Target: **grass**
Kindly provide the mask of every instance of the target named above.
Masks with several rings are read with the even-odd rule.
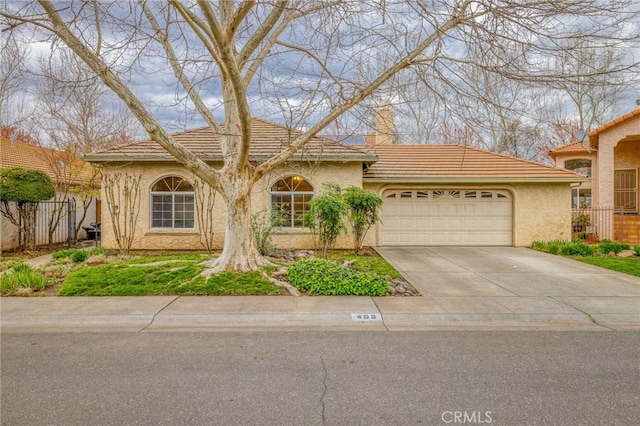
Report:
[[[370,271],[385,276],[389,276],[393,278],[403,278],[388,262],[372,250],[368,250],[366,254],[357,256],[351,251],[341,250],[333,250],[328,253],[327,259],[337,261],[353,261],[352,268],[359,271]]]
[[[58,295],[63,296],[133,296],[156,295],[263,295],[280,294],[280,289],[263,277],[259,271],[243,274],[230,272],[226,272],[213,276],[207,280],[200,274],[206,267],[200,263],[210,257],[207,255],[191,253],[178,255],[144,256],[129,260],[81,269],[71,273],[67,276]]]
[[[44,289],[46,285],[46,279],[42,274],[34,270],[29,266],[23,263],[21,263],[14,266],[13,271],[8,272],[0,275],[0,294],[5,295],[10,295],[14,294],[25,295],[40,291]]]
[[[582,256],[577,256],[573,259],[586,263],[612,270],[640,277],[640,259],[628,258],[622,258],[598,256],[590,256],[586,257]]]
[[[622,258],[608,255],[609,252],[618,253],[623,250],[631,249],[631,247],[627,244],[614,241],[604,240],[594,245],[586,244],[581,241],[565,241],[557,240],[548,242],[539,242],[537,241],[532,244],[533,249],[553,254],[566,256],[579,261],[623,273],[640,277],[640,258]],[[634,252],[639,253],[638,247],[635,247]]]

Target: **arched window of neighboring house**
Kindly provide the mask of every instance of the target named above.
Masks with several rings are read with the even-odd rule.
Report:
[[[168,228],[185,229],[194,228],[195,222],[195,199],[193,186],[186,180],[178,176],[169,176],[156,181],[151,188],[151,224],[152,228]]]
[[[309,210],[308,202],[314,197],[314,190],[312,185],[301,176],[289,176],[274,183],[271,188],[271,205],[272,211],[280,211],[283,216],[283,227],[298,228],[303,227],[303,214]]]
[[[565,161],[564,168],[590,177],[592,176],[592,160],[588,159],[575,159],[571,160]]]
[[[591,208],[592,204],[591,199],[591,188],[572,188],[572,208],[577,209]],[[565,162],[564,165],[565,169],[569,170],[591,177],[592,175],[592,160],[588,159],[573,159]]]

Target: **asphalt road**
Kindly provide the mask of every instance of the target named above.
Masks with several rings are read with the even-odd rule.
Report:
[[[475,424],[508,425],[637,425],[640,421],[640,333],[626,332],[301,332],[139,333],[2,334],[1,339],[1,425],[417,425]]]

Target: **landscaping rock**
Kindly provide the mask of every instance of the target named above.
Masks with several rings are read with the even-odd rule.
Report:
[[[392,278],[388,277],[389,285],[389,294],[392,296],[402,296],[400,297],[409,296],[418,296],[419,292],[410,284],[402,279]]]
[[[618,257],[623,258],[630,258],[635,256],[634,252],[631,250],[621,250],[617,255]]]

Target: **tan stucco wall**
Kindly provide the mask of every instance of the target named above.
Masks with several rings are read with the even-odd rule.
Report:
[[[177,163],[148,162],[150,163],[135,163],[121,167],[114,165],[104,168],[102,173],[125,172],[143,175],[140,186],[142,190],[140,209],[132,249],[158,249],[197,250],[202,249],[197,223],[195,229],[183,230],[151,228],[150,209],[150,188],[158,179],[173,175],[179,176],[193,182],[193,175]],[[317,195],[323,192],[322,182],[337,182],[341,187],[356,186],[361,187],[362,165],[358,163],[351,163],[293,164],[280,168],[266,176],[253,187],[251,203],[252,211],[257,212],[270,209],[270,197],[269,190],[272,184],[284,177],[292,175],[300,175],[312,184]],[[284,229],[273,234],[273,241],[276,246],[282,248],[314,248],[310,232],[304,229]],[[217,248],[222,248],[224,237],[224,221],[225,213],[223,199],[218,194],[214,207],[214,216],[221,218],[214,224],[214,243]],[[111,219],[105,196],[103,191],[102,226],[103,246],[107,248],[118,248],[113,235]],[[351,239],[344,234],[337,242],[337,248],[351,248]]]
[[[571,198],[570,183],[547,183],[545,184],[519,184],[511,186],[514,197],[514,246],[528,246],[535,241],[551,241],[556,239],[571,240]]]
[[[557,239],[571,239],[571,192],[569,183],[515,184],[504,185],[494,184],[477,185],[469,184],[428,185],[420,184],[407,185],[370,183],[365,183],[364,188],[372,190],[382,196],[383,191],[402,188],[413,189],[494,189],[508,190],[513,195],[513,246],[530,246],[533,241],[549,241]],[[376,229],[372,229],[364,245],[378,245],[381,240],[381,230],[383,225],[378,225]]]
[[[614,170],[621,168],[636,168],[640,167],[639,153],[640,151],[640,116],[636,116],[622,123],[604,131],[598,135],[598,174],[597,185],[599,194],[598,203],[598,207],[612,207],[614,204]]]

